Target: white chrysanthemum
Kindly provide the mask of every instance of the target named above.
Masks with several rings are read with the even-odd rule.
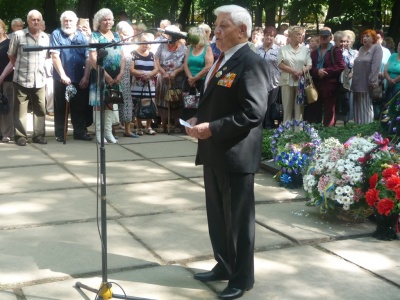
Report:
[[[340,159],[336,162],[338,166],[344,166],[345,165],[345,161],[342,159]]]
[[[343,207],[344,210],[349,210],[350,209],[350,205],[346,204],[344,204]]]
[[[348,186],[350,185],[345,185],[343,188],[343,192],[348,195],[352,192],[353,192],[352,187]]]
[[[357,182],[361,181],[362,177],[362,174],[358,173],[353,173],[352,178],[353,182]]]
[[[343,166],[337,166],[337,171],[341,173],[343,173],[345,171],[345,167]]]
[[[339,195],[343,194],[343,190],[344,191],[342,187],[338,186],[340,187],[338,187],[335,189],[335,193]]]
[[[341,198],[343,204],[351,205],[349,204],[351,204],[351,200],[350,197],[346,196],[343,196],[342,199]]]

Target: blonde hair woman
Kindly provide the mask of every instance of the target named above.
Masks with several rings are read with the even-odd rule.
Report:
[[[290,40],[289,44],[281,47],[278,52],[278,67],[282,70],[279,86],[281,86],[282,99],[284,115],[283,120],[284,123],[293,119],[299,120],[303,120],[303,105],[296,104],[296,100],[298,89],[298,81],[303,75],[303,68],[311,69],[312,64],[310,54],[310,49],[302,45],[303,37],[305,31],[303,27],[297,26],[292,26],[288,31]]]

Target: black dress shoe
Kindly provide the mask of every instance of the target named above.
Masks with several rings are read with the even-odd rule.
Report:
[[[34,143],[43,144],[47,144],[47,140],[45,140],[42,136],[38,136],[38,137],[32,139],[33,144]]]
[[[19,138],[16,142],[17,145],[22,146],[26,146],[27,140],[25,138],[21,137],[22,138]]]
[[[74,136],[75,141],[76,140],[90,141],[94,138],[86,134],[83,135],[79,136]]]
[[[222,280],[228,280],[229,278],[230,277],[226,274],[217,271],[211,270],[211,271],[200,273],[198,273],[194,275],[194,279],[204,282]]]
[[[244,294],[245,290],[243,289],[228,287],[227,287],[219,294],[218,298],[224,300],[236,299],[242,297]]]

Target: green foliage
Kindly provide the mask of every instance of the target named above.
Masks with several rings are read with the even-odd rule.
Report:
[[[322,124],[315,124],[313,128],[317,129],[320,136],[322,140],[324,140],[330,137],[334,137],[338,139],[342,143],[346,142],[349,138],[358,135],[362,137],[369,136],[373,135],[376,132],[381,132],[379,122],[374,122],[369,124],[361,124],[349,123],[348,122],[346,126],[324,127],[323,128]]]
[[[274,133],[274,129],[270,129],[268,130],[264,130],[263,133],[262,153],[262,157],[268,159],[272,159],[273,157],[271,146],[272,137]]]

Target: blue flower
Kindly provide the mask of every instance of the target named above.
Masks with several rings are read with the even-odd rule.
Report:
[[[292,179],[291,176],[290,176],[285,173],[283,174],[282,174],[280,179],[282,179],[280,180],[286,184],[290,183],[291,181],[292,183]]]

